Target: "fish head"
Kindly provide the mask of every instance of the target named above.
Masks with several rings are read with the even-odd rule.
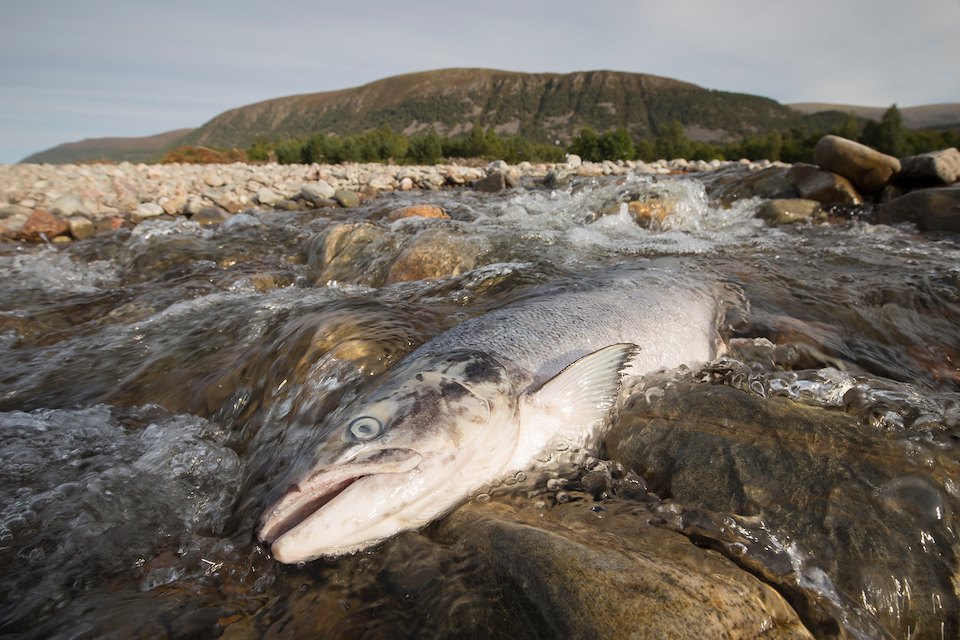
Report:
[[[326,436],[310,457],[310,464],[261,517],[258,538],[270,545],[273,556],[281,562],[292,563],[352,552],[368,547],[400,531],[418,527],[446,513],[477,487],[476,479],[494,474],[512,454],[518,437],[517,415],[520,392],[530,384],[530,376],[520,368],[484,352],[466,349],[409,358],[384,376],[377,385],[359,399],[335,410],[329,417]]]

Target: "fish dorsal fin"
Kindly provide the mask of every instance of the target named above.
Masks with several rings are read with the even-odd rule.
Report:
[[[534,395],[534,402],[538,407],[566,420],[575,425],[585,425],[592,424],[605,418],[617,398],[624,369],[639,349],[635,344],[617,343],[606,347],[580,358],[544,384]]]

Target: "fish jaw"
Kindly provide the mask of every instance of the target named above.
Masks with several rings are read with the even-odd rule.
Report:
[[[290,487],[261,516],[258,532],[258,539],[274,548],[290,548],[291,540],[302,539],[304,529],[314,530],[317,526],[311,525],[316,515],[329,504],[338,500],[355,484],[373,476],[404,476],[419,465],[423,457],[415,450],[391,448],[364,452],[349,461],[323,467]]]

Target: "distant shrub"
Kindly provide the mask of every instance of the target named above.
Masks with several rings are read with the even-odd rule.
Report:
[[[244,162],[248,161],[247,153],[239,149],[219,150],[201,146],[183,146],[168,152],[162,158],[161,163],[181,163],[204,164]]]

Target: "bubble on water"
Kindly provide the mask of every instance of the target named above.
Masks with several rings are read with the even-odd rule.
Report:
[[[491,502],[491,497],[489,493],[481,493],[475,496],[474,501],[479,504],[485,504]]]

